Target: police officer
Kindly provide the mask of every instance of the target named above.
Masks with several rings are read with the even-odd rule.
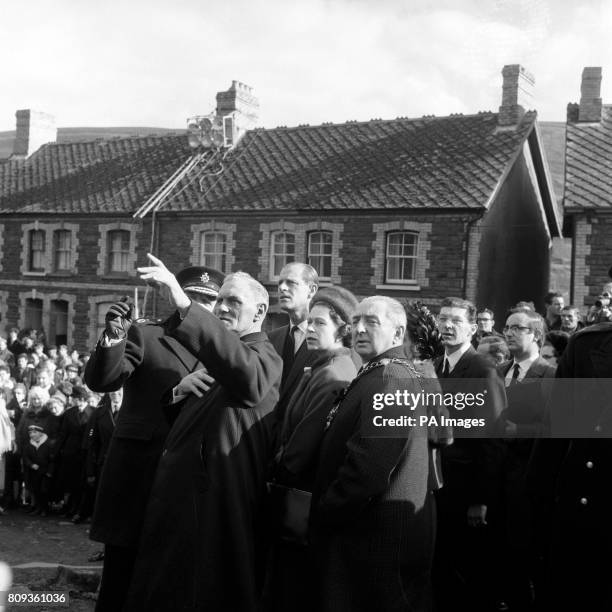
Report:
[[[111,392],[123,387],[124,398],[101,476],[90,533],[91,539],[105,543],[105,559],[101,585],[96,610],[115,612],[122,609],[131,577],[146,505],[158,462],[170,426],[162,410],[161,399],[163,392],[177,384],[186,375],[202,368],[198,359],[167,333],[170,319],[158,323],[141,321],[131,324],[131,304],[125,301],[112,304],[106,316],[106,327],[87,365],[84,376],[87,385],[97,392]],[[211,311],[224,278],[221,272],[207,267],[195,266],[182,270],[177,276],[179,284],[194,302]],[[202,371],[202,382],[208,376]]]
[[[541,520],[540,528],[550,539],[547,558],[546,587],[539,598],[542,609],[553,609],[557,611],[584,610],[599,612],[612,610],[612,589],[609,578],[609,562],[612,544],[612,425],[612,322],[600,322],[581,330],[572,337],[559,362],[550,406],[552,439],[540,441],[534,455],[532,470],[532,486],[538,493]]]

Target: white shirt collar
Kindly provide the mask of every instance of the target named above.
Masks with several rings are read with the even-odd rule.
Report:
[[[448,360],[449,366],[449,371],[453,371],[454,368],[458,362],[465,353],[471,346],[471,341],[469,341],[462,346],[451,354],[447,354],[446,351],[444,356],[445,360]]]
[[[294,333],[294,350],[296,354],[297,352],[304,341],[307,333],[308,322],[306,319],[295,326],[290,324],[289,334],[294,326],[296,330]]]
[[[520,361],[513,359],[510,367],[505,377],[505,381],[509,381],[513,378],[514,368],[517,363],[519,366],[519,374],[517,378],[518,381],[522,381],[525,377],[532,364],[538,359],[538,354],[527,358]]]

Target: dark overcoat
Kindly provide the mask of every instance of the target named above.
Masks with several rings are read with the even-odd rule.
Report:
[[[107,399],[100,404],[94,411],[88,423],[86,455],[86,477],[99,477],[107,455],[118,415],[113,413],[110,403]]]
[[[428,440],[426,428],[406,428],[404,438],[375,438],[362,436],[362,414],[373,415],[372,407],[373,393],[418,392],[423,388],[415,371],[401,364],[390,363],[366,372],[354,384],[340,405],[336,415],[324,436],[313,494],[311,513],[311,539],[317,566],[321,570],[319,610],[335,611],[406,610],[415,611],[427,609],[429,575],[434,543],[434,518],[433,495],[428,489]],[[405,358],[403,347],[398,347],[384,353],[375,359],[390,357]],[[425,414],[425,409],[421,406],[410,413],[417,418]]]
[[[82,412],[74,405],[63,414],[57,440],[56,451],[58,466],[58,483],[62,491],[70,491],[79,488],[84,465],[84,454],[82,448],[83,439],[92,410],[88,406]]]
[[[344,348],[336,352],[322,351],[312,351],[315,358],[304,372],[287,407],[281,433],[281,445],[278,468],[278,481],[285,485],[311,491],[317,464],[319,448],[322,439],[327,416],[340,391],[345,388],[356,375],[357,370],[348,349]]]
[[[91,539],[117,546],[136,547],[144,518],[144,514],[157,465],[169,427],[163,411],[161,398],[167,388],[175,385],[185,376],[201,366],[198,359],[167,333],[168,321],[160,324],[136,323],[131,326],[126,340],[109,347],[98,344],[86,366],[84,380],[92,390],[100,392],[116,391],[123,386],[124,395],[121,409],[100,480],[90,532]]]
[[[277,401],[282,361],[263,332],[249,334],[241,338],[226,329],[218,319],[198,306],[192,306],[173,333],[191,351],[200,358],[216,382],[201,399],[191,395],[185,400],[166,442],[157,472],[146,514],[143,532],[126,611],[177,611],[238,612],[256,610],[258,596],[257,572],[264,569],[263,559],[258,558],[258,536],[272,446],[272,411]]]
[[[550,411],[552,423],[567,422],[567,417],[575,419],[576,438],[543,440],[537,445],[531,467],[530,480],[541,510],[547,514],[548,520],[541,523],[551,527],[547,595],[544,605],[557,611],[582,610],[600,612],[612,610],[612,589],[610,585],[608,560],[612,551],[612,529],[610,521],[612,514],[612,370],[612,323],[593,324],[572,336],[559,362],[556,374],[557,379],[575,379],[571,381],[556,380],[551,399]],[[564,415],[560,411],[572,412]]]

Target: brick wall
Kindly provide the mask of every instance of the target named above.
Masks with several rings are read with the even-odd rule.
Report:
[[[474,216],[453,213],[433,214],[372,214],[367,215],[317,214],[287,215],[286,220],[298,227],[309,229],[321,227],[342,228],[337,256],[340,282],[361,297],[379,293],[402,299],[421,299],[434,307],[442,297],[450,295],[465,296],[466,225]],[[59,295],[69,303],[71,341],[81,350],[89,349],[96,338],[95,304],[128,294],[131,298],[137,285],[142,306],[145,288],[135,276],[99,274],[101,236],[100,227],[109,228],[131,224],[135,238],[134,266],[146,264],[146,254],[150,249],[151,234],[150,219],[135,224],[130,217],[93,218],[72,216],[64,220],[78,226],[78,274],[47,274],[34,278],[21,275],[21,246],[22,226],[33,222],[32,217],[5,221],[3,266],[0,272],[0,284],[5,296],[2,327],[16,325],[22,320],[25,296],[37,295],[46,306]],[[385,247],[380,228],[424,230],[419,245],[419,255],[428,259],[420,263],[422,276],[417,288],[403,286],[381,288],[376,269],[376,263]],[[153,252],[162,259],[171,270],[177,271],[193,263],[195,244],[193,240],[194,227],[210,221],[214,215],[184,216],[164,214],[158,216],[159,225],[153,243]],[[230,223],[235,226],[230,243],[234,260],[233,270],[241,269],[261,279],[260,245],[264,234],[262,227],[279,222],[279,216],[241,214],[228,219],[216,217],[217,222]],[[170,312],[165,300],[157,291],[149,290],[145,315],[149,317],[162,317]],[[265,279],[272,296],[272,302],[276,307],[276,284]],[[306,254],[298,251],[296,259],[303,260]],[[299,240],[303,252],[305,243]],[[49,319],[45,313],[43,323]]]
[[[576,270],[580,269],[584,280],[580,287],[581,291],[580,295],[581,301],[577,305],[591,306],[602,291],[603,285],[610,282],[608,272],[612,264],[612,214],[606,214],[598,213],[597,216],[587,216],[582,218],[576,226],[576,253],[575,262]],[[583,248],[585,263],[579,267],[578,250],[578,226],[587,243]]]
[[[592,223],[590,218],[585,216],[580,216],[575,219],[574,236],[573,294],[571,300],[577,307],[581,308],[585,306],[585,298],[589,293],[590,264]]]

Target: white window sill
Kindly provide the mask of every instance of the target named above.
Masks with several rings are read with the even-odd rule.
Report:
[[[420,291],[421,289],[420,285],[416,284],[382,284],[380,285],[376,285],[376,289],[388,290],[395,291]]]

